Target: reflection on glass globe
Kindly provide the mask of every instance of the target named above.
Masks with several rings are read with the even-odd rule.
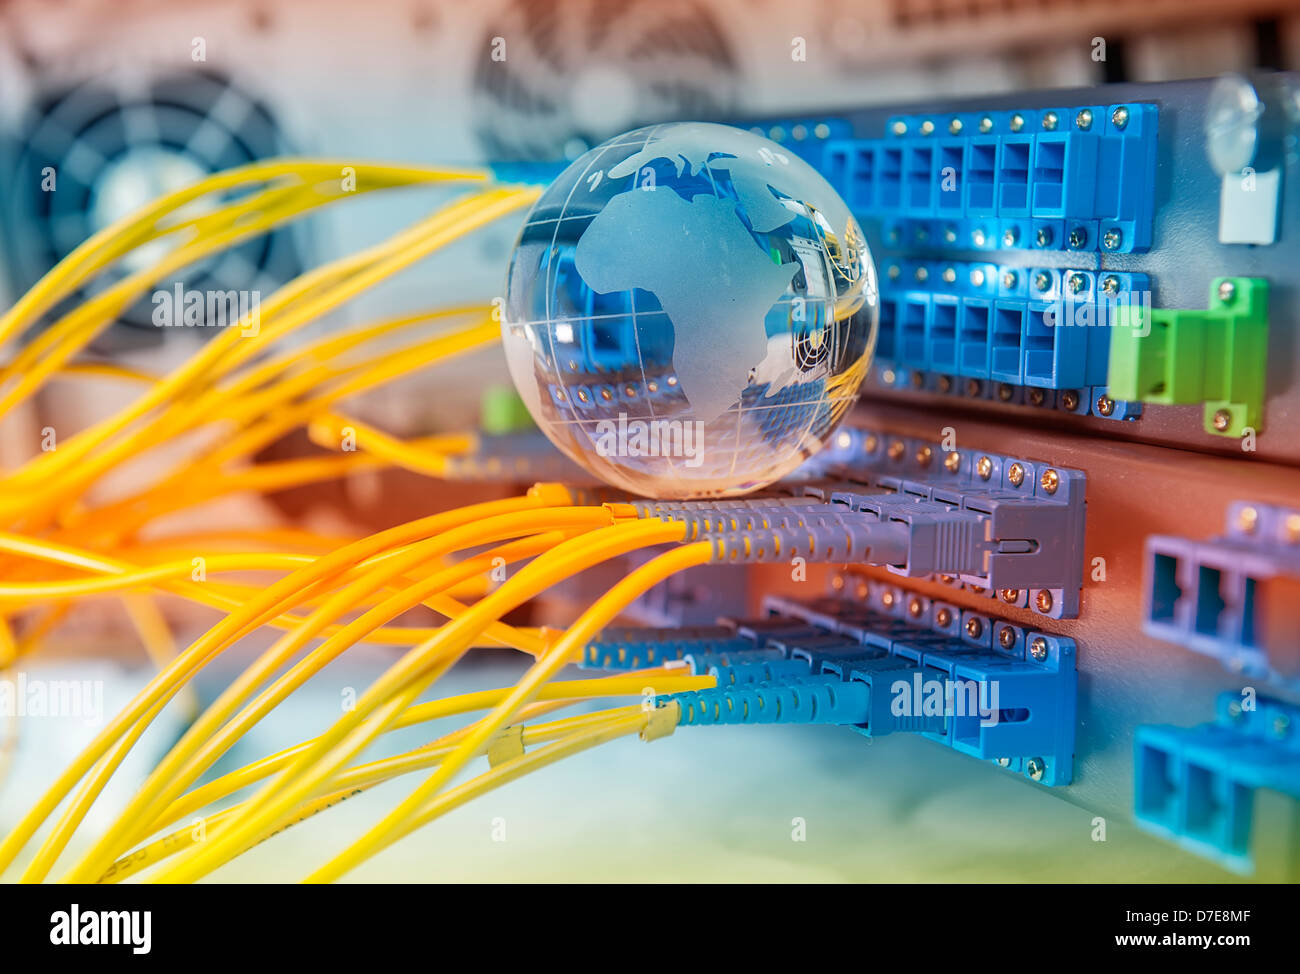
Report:
[[[521,234],[509,270],[502,336],[512,377],[537,424],[561,450],[604,481],[634,493],[665,498],[733,495],[751,491],[784,476],[821,448],[854,402],[874,349],[878,307],[876,272],[863,234],[838,194],[809,164],[762,137],[721,124],[683,123],[648,127],[614,138],[577,159],[540,198]]]

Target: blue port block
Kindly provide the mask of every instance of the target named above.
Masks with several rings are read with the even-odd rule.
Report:
[[[1300,596],[1300,550],[1291,538],[1300,510],[1241,501],[1228,508],[1228,533],[1216,538],[1199,540],[1167,535],[1149,535],[1145,544],[1144,630],[1155,638],[1179,644],[1220,661],[1227,669],[1271,681],[1300,692],[1300,627],[1295,603]]]
[[[1216,721],[1190,728],[1161,725],[1140,726],[1135,733],[1135,816],[1140,826],[1240,874],[1251,875],[1258,869],[1255,851],[1260,842],[1277,838],[1256,834],[1256,805],[1264,791],[1289,803],[1292,823],[1300,823],[1300,756],[1300,706],[1260,695],[1251,710],[1242,694],[1229,692],[1219,697]],[[1294,881],[1300,862],[1281,864]],[[1297,856],[1294,842],[1288,854]]]
[[[976,262],[894,260],[886,264],[881,284],[882,338],[877,350],[878,359],[897,368],[1046,389],[1080,391],[1107,383],[1111,327],[1122,307],[1151,305],[1150,279],[1145,274],[1015,266]],[[1093,396],[1080,396],[1080,411],[1087,413]]]
[[[831,138],[821,157],[821,169],[861,219],[882,221],[888,245],[930,244],[949,249],[1031,249],[1126,253],[1147,250],[1151,243],[1155,186],[1158,110],[1153,104],[1117,104],[937,116],[899,115],[888,120],[883,138]]]
[[[836,599],[820,599],[803,604],[784,597],[771,597],[764,606],[784,617],[816,618],[841,636],[859,641],[856,656],[851,644],[829,648],[821,655],[806,653],[798,659],[819,662],[822,674],[867,685],[867,717],[854,727],[866,736],[877,737],[900,732],[917,733],[960,752],[1001,765],[1046,785],[1066,785],[1072,781],[1078,685],[1076,650],[1073,640],[1001,622],[996,628],[1009,630],[1012,639],[993,643],[994,623],[982,616],[981,635],[974,638],[963,623],[960,636],[865,610],[851,600],[839,598],[840,613],[835,612]]]

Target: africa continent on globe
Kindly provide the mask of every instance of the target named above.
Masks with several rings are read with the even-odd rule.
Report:
[[[739,129],[703,123],[681,123],[638,130],[597,147],[570,166],[541,198],[520,235],[509,273],[503,336],[512,377],[537,423],[559,448],[603,480],[637,493],[663,497],[718,496],[750,491],[778,479],[821,448],[854,399],[873,350],[877,305],[875,273],[864,239],[843,201],[811,166],[772,142]]]

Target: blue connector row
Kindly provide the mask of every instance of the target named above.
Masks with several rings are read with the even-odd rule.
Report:
[[[1249,875],[1265,864],[1291,882],[1300,879],[1300,804],[1300,706],[1267,697],[1249,698],[1229,691],[1219,697],[1216,721],[1191,728],[1157,725],[1140,726],[1135,733],[1135,815],[1140,826],[1236,872]],[[1267,831],[1258,827],[1261,801],[1283,803],[1282,822],[1272,821]],[[1260,842],[1274,841],[1282,848],[1259,850]]]
[[[884,138],[831,140],[824,153],[823,172],[860,218],[881,220],[886,246],[985,250],[1026,249],[1124,253],[1147,250],[1151,243],[1155,191],[1158,108],[1151,103],[945,115],[900,115],[887,120]]]
[[[981,382],[981,390],[993,383],[1057,390],[1106,385],[1111,329],[1119,309],[1137,303],[1150,308],[1150,282],[1145,274],[1045,268],[1022,268],[981,263],[898,260],[886,264],[881,282],[881,308],[877,360],[883,369],[916,370]]]
[[[923,614],[893,617],[862,606],[850,598],[835,597],[808,602],[771,596],[763,604],[770,618],[799,621],[812,626],[819,639],[834,635],[844,641],[839,648],[816,646],[809,653],[798,638],[777,645],[788,653],[842,679],[867,683],[871,688],[872,721],[856,729],[872,737],[899,731],[916,733],[970,756],[990,760],[1042,783],[1062,786],[1072,780],[1078,674],[1073,640],[1027,629],[1003,620],[946,606],[950,619],[928,606]]]
[[[870,710],[867,687],[863,684],[846,684],[831,675],[819,677],[805,675],[801,678],[749,682],[706,690],[681,693],[654,698],[657,706],[676,700],[681,706],[681,725],[790,723],[851,725],[866,721]]]
[[[695,675],[711,674],[718,680],[716,689],[669,696],[682,704],[683,723],[831,723],[849,725],[868,737],[911,732],[1049,785],[1067,785],[1072,778],[1077,678],[1074,642],[952,607],[896,618],[841,596],[803,602],[771,597],[765,604],[766,616],[752,620],[722,620],[723,628],[747,643],[749,649],[730,649],[725,653],[685,653],[682,657]],[[683,640],[665,630],[622,631],[622,641],[648,642],[657,637],[674,647]],[[610,655],[588,652],[587,659],[610,660]]]
[[[1147,567],[1144,594],[1144,630],[1156,639],[1177,643],[1217,659],[1230,670],[1273,681],[1300,691],[1300,509],[1237,501],[1228,508],[1226,535],[1202,541],[1167,535],[1149,535],[1145,547]]]

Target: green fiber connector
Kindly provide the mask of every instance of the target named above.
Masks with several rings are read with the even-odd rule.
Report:
[[[494,385],[486,388],[481,396],[480,425],[482,432],[493,435],[521,432],[533,428],[534,424],[525,404],[513,388],[501,385]]]
[[[1107,395],[1114,399],[1163,404],[1204,403],[1204,429],[1210,434],[1238,437],[1248,428],[1259,430],[1265,392],[1268,330],[1267,302],[1268,282],[1262,278],[1228,277],[1212,280],[1208,310],[1152,309],[1135,304],[1118,307],[1110,347]]]

